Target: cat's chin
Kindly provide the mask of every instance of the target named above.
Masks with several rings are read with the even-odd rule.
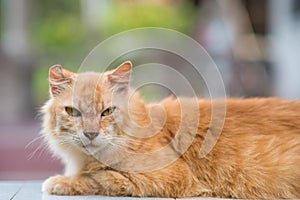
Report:
[[[96,154],[101,152],[101,149],[102,151],[105,147],[101,145],[101,146],[91,143],[90,144],[84,145],[82,146],[82,150],[88,155],[96,155]]]

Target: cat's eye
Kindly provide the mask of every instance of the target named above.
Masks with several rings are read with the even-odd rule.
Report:
[[[66,111],[68,115],[75,117],[77,117],[81,116],[81,115],[80,111],[72,107],[65,107],[65,111]]]
[[[108,108],[101,113],[101,116],[108,116],[112,114],[115,109],[115,107],[110,107]]]

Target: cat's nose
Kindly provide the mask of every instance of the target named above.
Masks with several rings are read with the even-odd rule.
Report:
[[[98,136],[99,134],[99,132],[84,132],[84,135],[91,140],[92,140]]]

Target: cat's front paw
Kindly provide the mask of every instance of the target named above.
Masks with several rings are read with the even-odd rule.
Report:
[[[58,175],[49,178],[45,181],[43,183],[42,188],[42,192],[50,194],[61,195],[74,195],[78,194],[78,191],[76,191],[69,178],[70,177],[60,176],[62,175]]]

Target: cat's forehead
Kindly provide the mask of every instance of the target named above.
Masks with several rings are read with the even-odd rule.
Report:
[[[84,73],[79,73],[75,80],[73,88],[74,88],[74,93],[76,93],[82,95],[87,95],[91,93],[95,92],[95,90],[101,90],[102,87],[101,87],[103,80],[104,79],[103,74],[92,72],[86,72]]]
[[[106,103],[109,99],[110,94],[109,94],[105,80],[104,74],[92,72],[85,72],[87,73],[82,73],[78,74],[78,75],[75,82],[74,82],[72,98],[72,103],[76,106],[85,108],[86,107],[93,107],[96,105]]]

